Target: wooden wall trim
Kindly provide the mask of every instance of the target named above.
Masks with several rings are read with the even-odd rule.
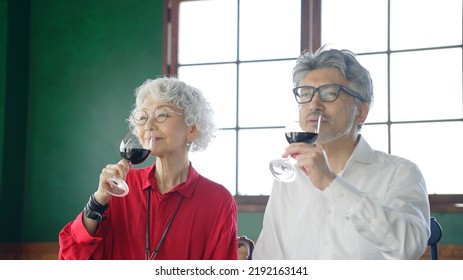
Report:
[[[430,194],[429,199],[431,208],[431,212],[444,213],[463,213],[463,195],[444,195]],[[243,212],[264,212],[269,196],[238,196],[234,196],[238,206],[238,211]]]
[[[268,201],[269,196],[235,196],[235,200],[237,204],[239,213],[240,212],[264,212]]]
[[[438,245],[438,254],[439,260],[463,260],[463,245],[454,245],[440,244],[442,245]],[[429,246],[426,251],[422,257],[419,259],[425,260],[429,260],[430,258],[430,253]]]
[[[18,243],[10,244],[0,243],[0,259],[7,260],[57,260],[58,258],[59,245],[58,242],[43,242],[39,243]]]
[[[441,195],[433,194],[428,196],[430,197],[429,198],[431,207],[431,212],[454,213],[463,213],[463,195],[448,194],[444,195],[440,194]]]
[[[59,248],[58,242],[47,242],[45,243],[35,243],[13,244],[4,244],[0,243],[0,260],[57,260]],[[439,259],[444,260],[463,260],[463,245],[455,245],[439,244],[438,249]],[[426,260],[430,259],[429,254],[429,246],[424,255],[419,259]]]

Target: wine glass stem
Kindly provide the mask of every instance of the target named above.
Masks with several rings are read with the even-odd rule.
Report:
[[[288,155],[285,160],[285,165],[284,163],[285,168],[286,170],[289,165],[290,165],[290,161],[291,155]]]

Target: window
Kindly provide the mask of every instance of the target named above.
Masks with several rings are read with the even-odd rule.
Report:
[[[165,0],[170,6],[170,22],[166,27],[166,36],[169,40],[166,49],[166,73],[177,75],[186,82],[201,89],[216,110],[216,122],[220,129],[214,142],[206,151],[190,155],[194,166],[207,177],[221,183],[237,196],[264,196],[270,194],[272,178],[268,169],[268,161],[279,155],[286,145],[282,130],[285,123],[296,117],[297,105],[293,99],[291,70],[301,49],[315,49],[326,43],[338,48],[346,48],[358,53],[359,59],[371,72],[375,89],[375,101],[362,132],[374,148],[405,157],[417,163],[426,177],[429,194],[463,194],[463,184],[459,178],[460,164],[453,164],[463,156],[463,139],[462,0],[450,0],[441,3],[429,0],[380,0],[376,1],[360,0],[345,1],[341,0],[211,0],[197,1]]]
[[[178,58],[177,69],[173,73],[186,82],[202,90],[207,99],[212,103],[216,113],[216,123],[220,129],[215,140],[204,152],[191,154],[192,164],[205,176],[224,185],[235,195],[269,195],[273,178],[268,169],[268,161],[279,156],[278,151],[282,151],[287,144],[282,129],[285,124],[295,116],[297,106],[292,96],[292,80],[291,71],[301,47],[301,0],[258,0],[248,1],[226,0],[213,0],[211,1],[180,1],[178,7]],[[258,10],[259,16],[255,18]]]
[[[376,1],[360,0],[343,1],[339,0],[322,1],[322,24],[321,35],[323,43],[335,43],[336,47],[352,49],[359,53],[359,60],[371,71],[375,92],[375,102],[362,132],[375,148],[408,158],[418,164],[427,182],[428,194],[450,194],[463,193],[463,183],[459,177],[460,164],[454,164],[455,160],[463,156],[463,133],[462,118],[463,114],[462,73],[462,0],[452,0],[438,3],[430,0],[380,0]],[[345,19],[333,22],[328,19]],[[438,21],[430,21],[436,17]]]

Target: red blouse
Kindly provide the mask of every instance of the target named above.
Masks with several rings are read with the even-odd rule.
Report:
[[[147,208],[147,193],[151,191],[150,200],[150,213],[149,234],[150,252],[154,251],[180,199],[184,197],[181,203],[155,259],[180,260],[192,259],[199,260],[237,259],[238,255],[237,242],[237,213],[236,204],[232,195],[226,188],[200,175],[190,164],[188,177],[186,182],[180,184],[165,194],[159,193],[154,175],[155,165],[141,169],[131,169],[126,178],[130,191],[128,195],[122,198],[114,197],[110,200],[108,209],[106,213],[107,219],[101,222],[95,236],[90,235],[82,224],[82,213],[64,227],[59,234],[59,259],[116,259],[120,260],[139,259],[145,259],[146,244]]]

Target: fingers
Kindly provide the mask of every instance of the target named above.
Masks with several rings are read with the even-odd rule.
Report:
[[[124,160],[120,160],[117,165],[120,166],[122,166],[125,170],[127,174],[129,170],[132,166],[128,161],[123,159]]]
[[[283,156],[291,155],[296,159],[297,163],[296,165],[309,177],[312,182],[314,186],[322,190],[330,185],[335,175],[331,169],[325,152],[324,151],[321,146],[311,145],[303,143],[295,143],[288,146]]]
[[[108,179],[116,177],[125,180],[127,174],[131,166],[126,160],[122,160],[115,164],[109,164],[104,168],[102,170],[100,174],[100,180],[99,185],[103,187],[107,187],[109,186]]]
[[[322,148],[315,145],[311,145],[306,143],[293,143],[288,146],[282,156],[284,158],[288,157],[290,155],[294,158],[296,158],[299,154],[303,154],[305,153],[318,151],[321,152]]]

